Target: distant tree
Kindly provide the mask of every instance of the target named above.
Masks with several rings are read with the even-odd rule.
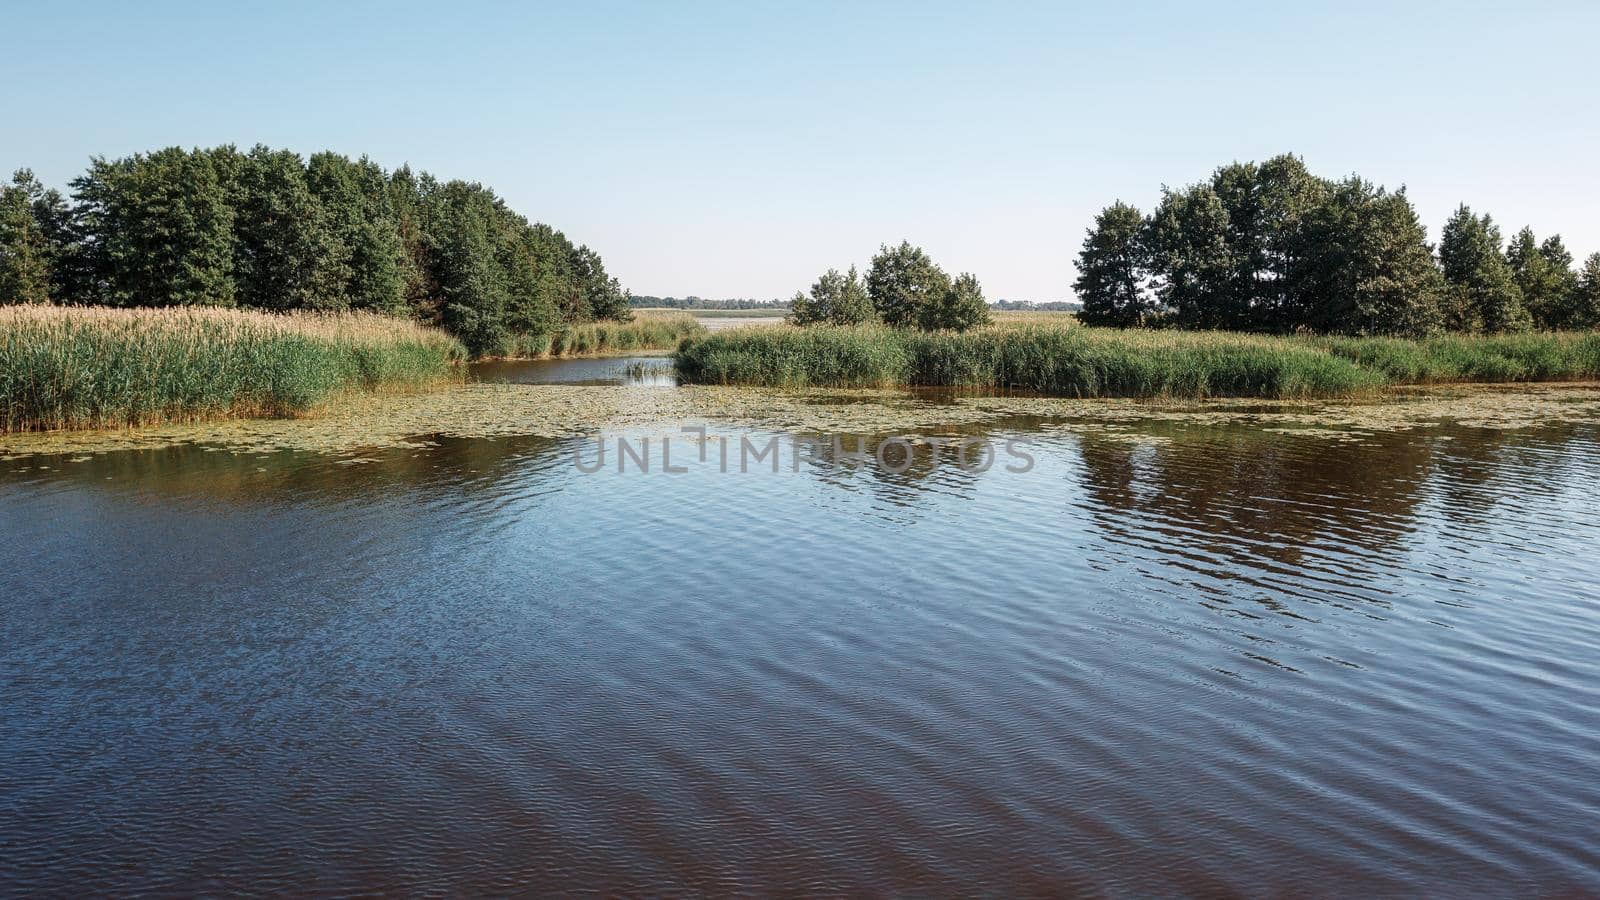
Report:
[[[1463,204],[1447,223],[1442,234],[1439,250],[1440,263],[1449,292],[1447,307],[1451,327],[1455,330],[1482,330],[1490,333],[1525,330],[1533,325],[1519,289],[1501,251],[1501,234],[1488,215],[1476,216]]]
[[[951,286],[949,278],[928,256],[922,249],[904,241],[896,248],[883,245],[873,258],[866,278],[867,290],[877,314],[885,324],[895,327],[911,327],[919,324],[923,306],[945,295]]]
[[[1600,327],[1600,253],[1594,253],[1587,258],[1580,274],[1578,286],[1568,321],[1569,327],[1591,329]]]
[[[616,279],[608,276],[600,256],[585,245],[578,247],[575,253],[574,270],[578,273],[579,287],[585,298],[590,315],[597,319],[609,319],[625,321],[633,317],[627,301],[627,296]]]
[[[1198,185],[1179,191],[1164,190],[1162,202],[1152,215],[1148,241],[1157,295],[1164,306],[1173,311],[1178,325],[1189,328],[1238,328],[1249,319],[1248,308],[1235,290],[1238,265],[1229,243],[1229,224],[1227,210],[1211,185]]]
[[[1573,318],[1579,275],[1572,269],[1573,259],[1558,235],[1553,235],[1540,244],[1536,243],[1532,229],[1525,227],[1511,241],[1506,252],[1506,259],[1514,281],[1522,293],[1524,303],[1536,327],[1550,329],[1569,327]]]
[[[571,289],[575,279],[571,246],[563,234],[547,225],[535,224],[526,236],[533,254],[537,277],[535,296],[529,301],[556,326],[565,321],[575,321],[579,306],[577,292]],[[593,312],[585,308],[583,312]]]
[[[797,293],[791,305],[790,321],[800,325],[822,324],[855,325],[873,321],[876,317],[875,310],[856,268],[852,266],[844,275],[831,268],[813,284],[809,294]]]
[[[173,147],[112,162],[94,157],[86,174],[72,181],[79,225],[86,235],[82,248],[93,293],[83,299],[120,306],[235,305],[233,270],[233,208],[212,154]]]
[[[827,321],[826,317],[816,309],[810,297],[803,291],[797,291],[789,302],[789,313],[784,319],[791,324],[805,326],[821,324]]]
[[[1136,207],[1118,201],[1097,215],[1094,226],[1088,231],[1076,261],[1078,276],[1073,287],[1083,305],[1078,317],[1087,325],[1123,327],[1140,324],[1154,308],[1154,300],[1145,288],[1150,262],[1146,239],[1147,221]]]
[[[533,229],[517,229],[510,236],[501,254],[508,284],[508,304],[505,316],[507,331],[523,334],[546,334],[557,330],[561,323],[560,314],[552,297],[547,295],[544,289],[544,274],[541,270],[540,244]]]
[[[49,303],[52,298],[52,265],[55,252],[49,236],[39,222],[36,206],[43,203],[45,191],[29,170],[23,169],[14,173],[11,185],[0,187],[0,305],[27,303]]]
[[[1442,326],[1439,302],[1444,285],[1426,239],[1426,232],[1403,190],[1391,193],[1355,176],[1331,185],[1321,201],[1305,215],[1286,276],[1285,290],[1296,313],[1296,324],[1315,331],[1364,335],[1395,334],[1421,336]]]
[[[989,309],[976,276],[969,273],[960,273],[943,294],[930,300],[920,308],[918,325],[924,330],[950,330],[962,332],[988,324],[991,320]]]

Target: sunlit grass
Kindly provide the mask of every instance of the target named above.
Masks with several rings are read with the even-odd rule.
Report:
[[[305,412],[341,392],[413,389],[457,377],[466,350],[453,337],[411,322],[368,314],[272,314],[208,308],[140,309],[15,306],[0,308],[0,431],[133,426],[228,417],[292,415]]]
[[[1429,340],[1287,337],[1233,333],[1103,329],[1006,321],[964,334],[895,330],[877,326],[734,329],[683,342],[676,356],[678,373],[687,382],[802,387],[943,386],[1024,390],[1064,397],[1228,397],[1299,398],[1357,396],[1400,384],[1600,379],[1600,334],[1547,334],[1443,337]]]
[[[600,321],[570,325],[554,333],[521,336],[515,339],[511,355],[518,358],[543,358],[617,354],[648,350],[663,350],[675,348],[684,338],[703,336],[706,330],[694,317],[685,312],[671,310],[638,310],[630,322]]]
[[[1067,311],[1041,310],[991,310],[991,317],[996,325],[1050,324],[1059,325],[1065,327],[1079,324],[1075,313]]]

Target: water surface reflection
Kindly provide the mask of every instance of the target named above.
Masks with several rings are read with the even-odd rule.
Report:
[[[453,892],[1097,891],[1119,893],[1365,891],[1587,892],[1600,889],[1594,763],[1600,753],[1599,591],[1600,443],[1591,425],[1496,431],[1447,425],[1338,440],[1237,426],[1162,425],[1115,435],[1061,431],[1045,421],[1018,419],[948,435],[1030,442],[1031,472],[974,471],[919,455],[911,467],[810,465],[738,473],[693,464],[684,475],[577,471],[574,439],[456,439],[344,458],[302,453],[235,454],[198,448],[0,461],[0,664],[6,700],[0,707],[0,883],[19,892],[439,890]]]

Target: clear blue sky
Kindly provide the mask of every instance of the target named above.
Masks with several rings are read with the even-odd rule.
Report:
[[[517,209],[592,245],[635,293],[786,297],[830,265],[864,264],[879,243],[909,239],[924,246],[948,269],[977,272],[990,298],[1067,299],[1075,251],[1094,212],[1117,197],[1149,208],[1162,185],[1197,181],[1222,162],[1296,151],[1321,175],[1356,172],[1392,187],[1406,184],[1434,239],[1454,204],[1465,200],[1508,226],[1562,233],[1579,257],[1600,249],[1600,5],[1592,1],[1522,5],[1337,3],[1314,8],[1282,3],[1150,4],[731,3],[429,4],[14,3],[0,12],[0,167],[27,166],[60,187],[95,154],[114,156],[163,146],[266,143],[307,153],[326,148],[492,184]]]

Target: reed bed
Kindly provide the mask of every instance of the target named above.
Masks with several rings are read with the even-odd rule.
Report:
[[[706,329],[688,313],[672,311],[637,312],[632,322],[600,321],[570,325],[555,333],[524,335],[514,339],[511,356],[515,358],[544,358],[590,356],[626,353],[644,350],[666,350],[675,348],[683,339],[704,336]]]
[[[459,376],[466,349],[445,333],[403,320],[368,314],[276,314],[209,308],[121,309],[86,307],[0,306],[0,431],[119,427],[232,417],[274,417],[301,414],[342,393],[417,389]]]
[[[1065,397],[1249,397],[1291,399],[1361,396],[1391,385],[1460,382],[1600,379],[1600,335],[1590,333],[1444,337],[1423,341],[1376,338],[1285,337],[1234,333],[1123,330],[1026,323],[998,325],[964,334],[915,332],[874,326],[797,328],[788,326],[730,330],[683,342],[675,357],[679,377],[693,383],[812,387],[932,386],[1022,390]]]
[[[1537,332],[1517,334],[1476,336],[1451,335],[1419,340],[1384,338],[1326,338],[1313,341],[1331,353],[1378,372],[1392,384],[1493,383],[1588,380],[1600,378],[1600,332]]]

